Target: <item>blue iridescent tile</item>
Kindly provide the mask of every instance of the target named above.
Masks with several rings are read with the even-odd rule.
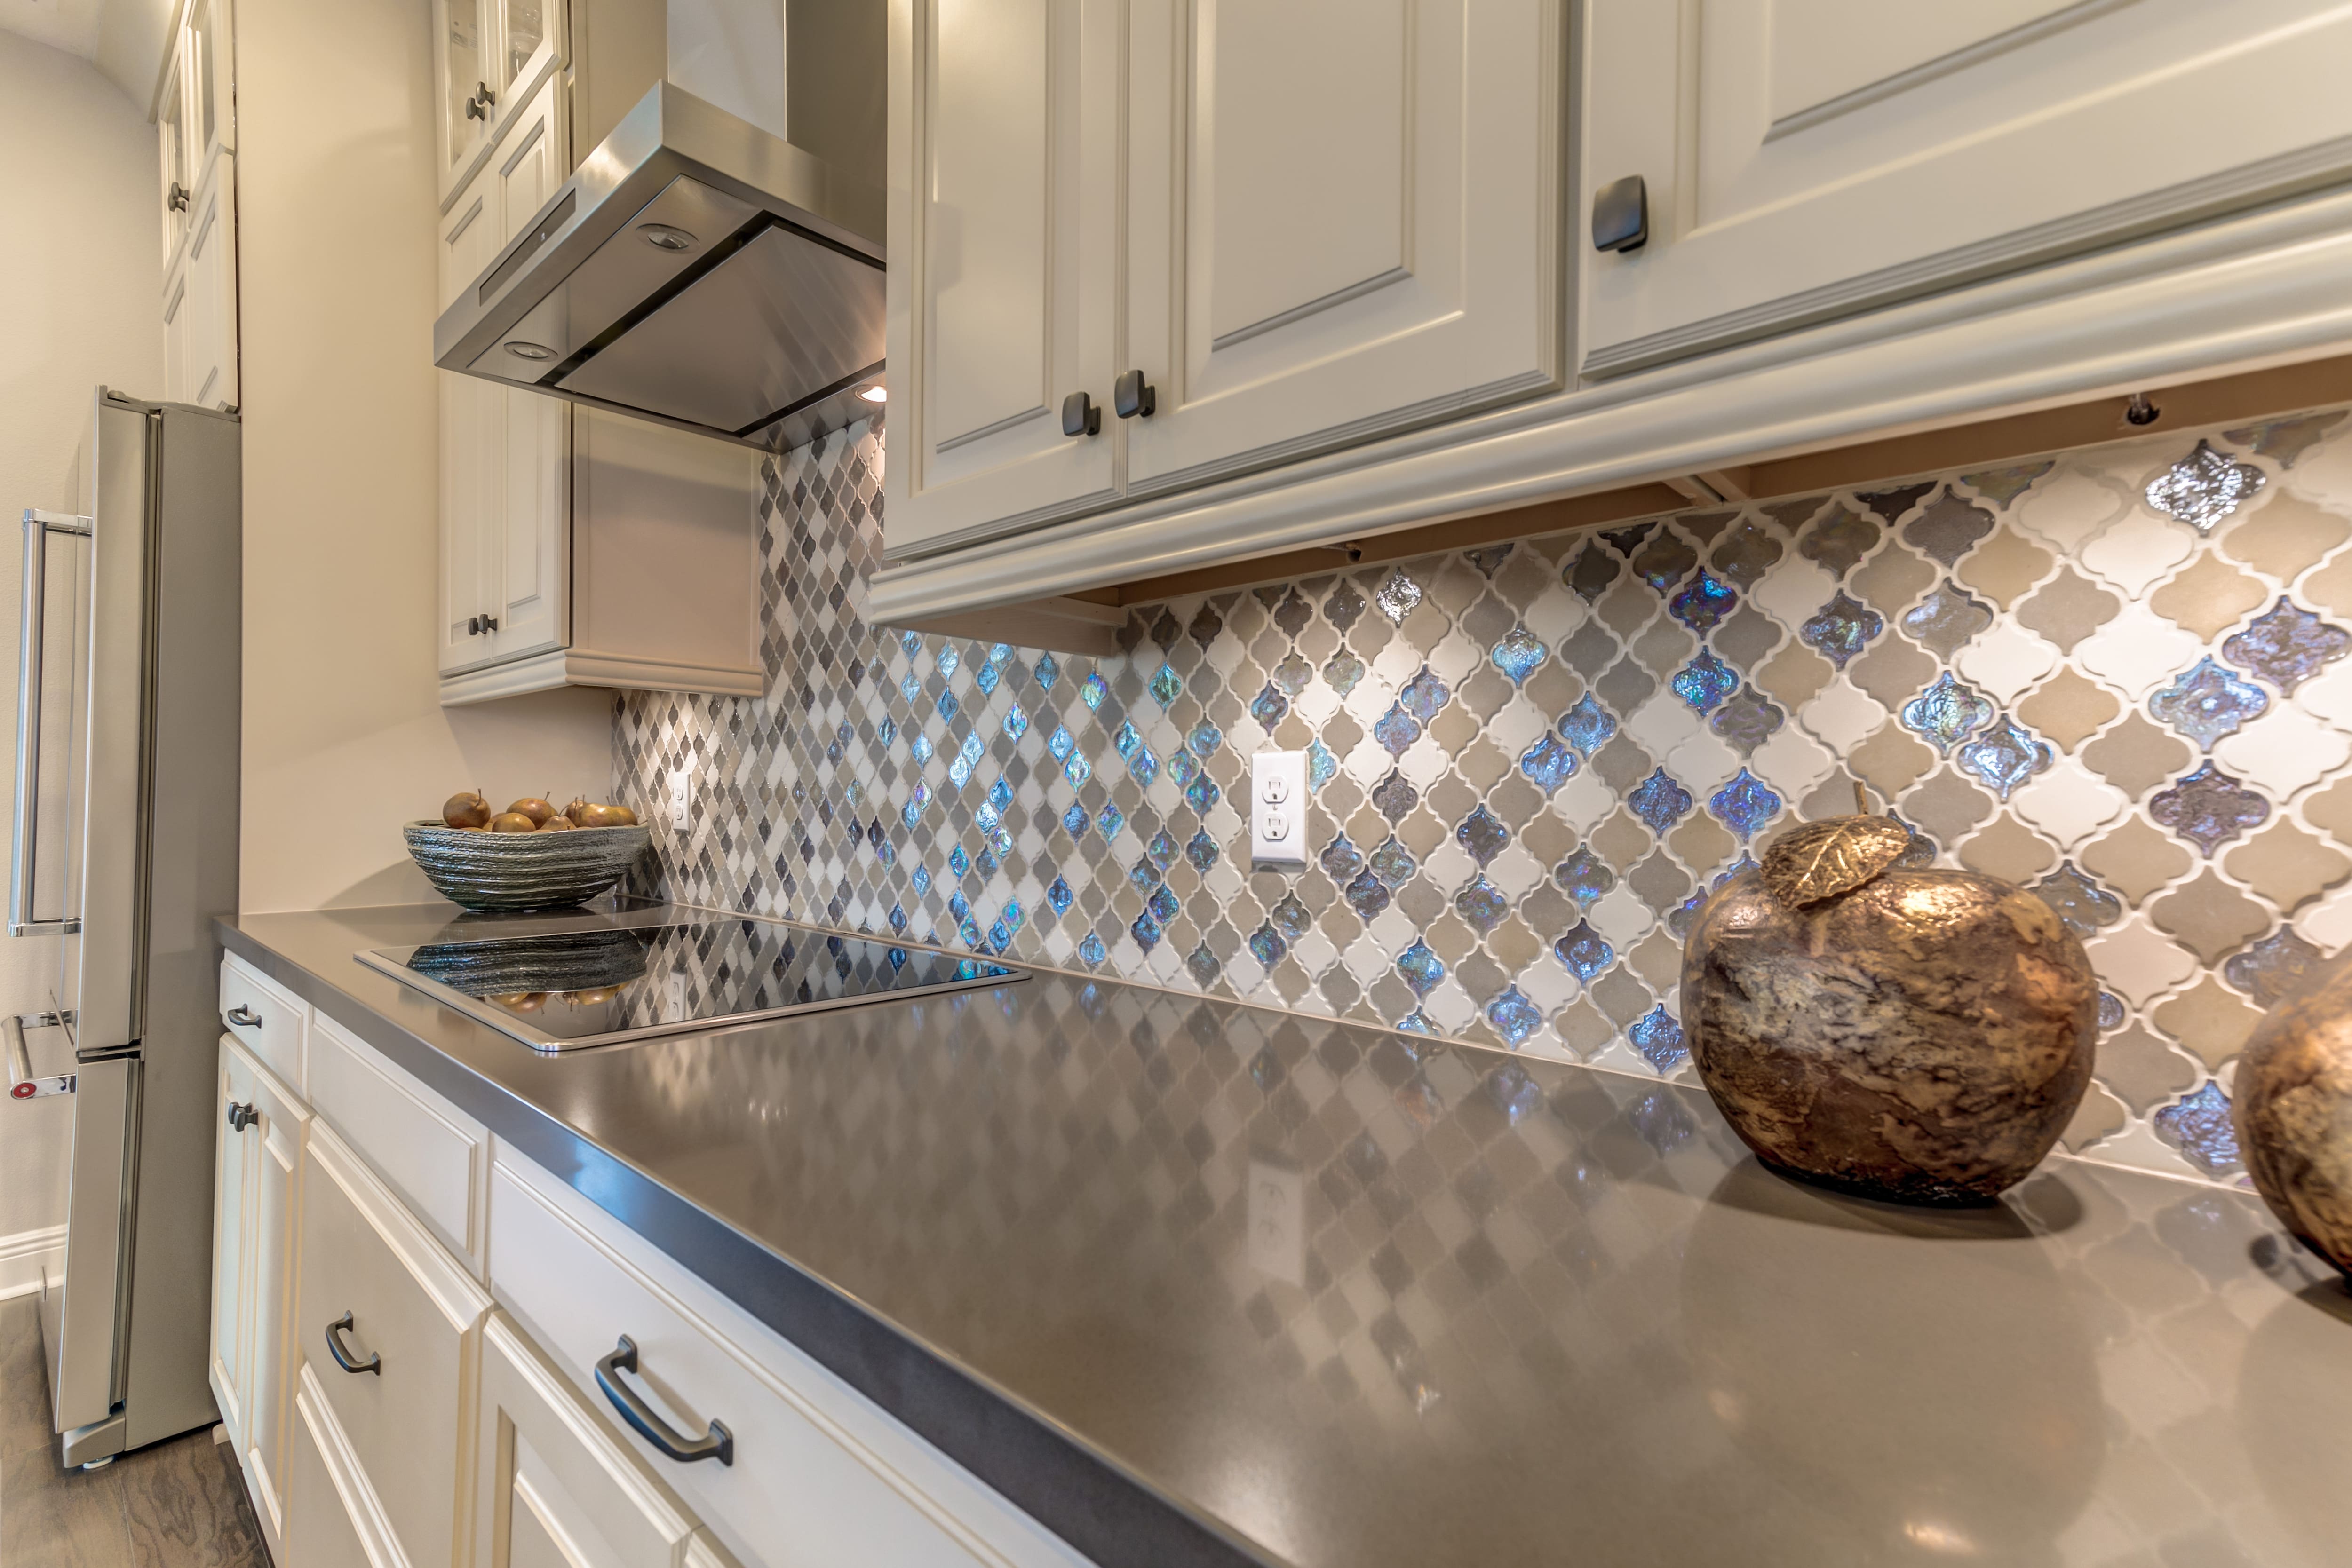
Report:
[[[1057,727],[1046,741],[1046,750],[1057,761],[1066,758],[1076,747],[1076,738],[1066,727]]]
[[[2053,749],[2013,718],[2004,716],[1996,725],[1960,747],[1955,755],[1959,767],[1993,789],[2005,802],[2015,789],[2050,768],[2053,759]]]
[[[1617,733],[1617,720],[1588,692],[1559,719],[1557,727],[1559,732],[1580,755],[1588,758]]]
[[[927,895],[932,887],[932,876],[927,868],[919,864],[910,872],[910,881],[919,895]]]
[[[1538,1009],[1513,985],[1488,1003],[1484,1012],[1487,1021],[1508,1046],[1516,1050],[1541,1026],[1542,1016]]]
[[[1188,737],[1188,745],[1194,755],[1204,759],[1213,754],[1222,746],[1223,733],[1215,725],[1204,721],[1194,727]]]
[[[934,748],[932,741],[924,734],[918,732],[909,737],[909,755],[919,766],[928,761],[933,754]]]
[[[1666,915],[1665,924],[1668,934],[1678,941],[1685,940],[1692,925],[1712,894],[1710,891],[1701,890],[1693,893]]]
[[[921,636],[911,630],[900,633],[899,643],[902,649],[910,657],[919,651],[921,643]]]
[[[1628,1026],[1626,1032],[1628,1040],[1649,1064],[1661,1074],[1669,1072],[1686,1060],[1688,1054],[1682,1028],[1676,1018],[1661,1004]]]
[[[1046,902],[1058,916],[1066,914],[1075,900],[1075,894],[1063,877],[1057,875],[1045,893]]]
[[[1400,570],[1394,570],[1375,592],[1372,602],[1395,625],[1409,616],[1423,597],[1423,590],[1415,580]]]
[[[1149,747],[1138,746],[1127,759],[1129,771],[1139,785],[1148,788],[1157,777],[1160,770],[1159,760]]]
[[[2155,1113],[2152,1120],[2159,1135],[2210,1176],[2233,1174],[2242,1168],[2242,1155],[2233,1126],[2231,1103],[2216,1082],[2209,1082],[2193,1093]]]
[[[1462,820],[1455,831],[1455,839],[1480,867],[1486,866],[1509,842],[1512,836],[1509,828],[1481,803]]]
[[[1370,797],[1370,803],[1391,823],[1402,821],[1419,801],[1419,792],[1404,777],[1401,770],[1392,769],[1371,791]]]
[[[1065,762],[1062,770],[1065,778],[1073,787],[1084,784],[1092,775],[1092,766],[1083,753],[1074,752]]]
[[[949,858],[950,867],[958,877],[965,875],[970,870],[970,859],[962,846],[960,844],[951,849]]]
[[[1129,758],[1141,743],[1140,733],[1132,723],[1123,721],[1113,737],[1113,748],[1122,759]]]
[[[1190,784],[1200,772],[1200,765],[1190,752],[1180,747],[1170,758],[1167,769],[1169,777],[1179,788]]]
[[[1349,694],[1367,674],[1367,667],[1361,660],[1343,648],[1327,662],[1322,670],[1323,678],[1338,695],[1344,696]]]
[[[1107,841],[1115,839],[1122,829],[1126,820],[1122,811],[1115,805],[1105,805],[1097,820],[1098,829]]]
[[[959,889],[951,893],[949,901],[949,907],[952,915],[960,919],[969,913],[970,906],[968,899],[962,891]]]
[[[1025,913],[1018,900],[1008,900],[1005,904],[1001,918],[1010,931],[1017,932],[1025,922]]]
[[[1798,632],[1801,641],[1825,656],[1841,670],[1883,632],[1885,624],[1882,615],[1840,589],[1817,614],[1804,622]]]
[[[1685,704],[1701,716],[1709,714],[1741,685],[1738,672],[1705,649],[1673,677],[1672,686]]]
[[[1456,914],[1482,936],[1490,934],[1508,914],[1508,900],[1501,890],[1481,873],[1457,894],[1454,905]]]
[[[958,936],[967,947],[979,951],[986,951],[985,938],[975,919],[967,917],[961,920],[958,927]]]
[[[1745,842],[1780,811],[1784,800],[1743,767],[1731,781],[1708,799],[1708,810]]]
[[[2151,798],[2147,810],[2151,821],[2197,845],[2209,860],[2221,846],[2267,821],[2272,810],[2267,800],[2209,761]]]
[[[943,678],[951,677],[960,666],[960,655],[952,645],[942,643],[936,655],[935,667]]]
[[[1269,681],[1249,706],[1249,713],[1270,735],[1289,711],[1289,699]]]
[[[1310,790],[1318,790],[1335,776],[1338,770],[1338,758],[1319,739],[1310,740],[1307,749],[1307,768]]]
[[[2267,477],[2259,467],[2235,461],[2200,439],[2193,450],[2149,484],[2144,497],[2152,508],[2191,526],[2202,537],[2264,486]]]
[[[1287,940],[1295,942],[1313,926],[1313,915],[1295,894],[1286,894],[1268,913],[1268,923]]]
[[[1148,686],[1149,693],[1160,703],[1163,709],[1170,708],[1182,691],[1182,680],[1170,664],[1163,664],[1151,678]]]
[[[995,952],[1002,953],[1009,946],[1012,937],[1012,929],[1002,917],[992,924],[988,933],[990,946]],[[982,674],[993,666],[984,666]]]
[[[1360,918],[1369,922],[1387,907],[1392,897],[1388,886],[1366,869],[1343,887],[1342,895]]]
[[[1615,886],[1616,877],[1613,869],[1589,847],[1580,847],[1553,868],[1554,882],[1583,908],[1588,909]]]
[[[1314,669],[1304,657],[1294,651],[1282,658],[1270,674],[1270,684],[1286,697],[1294,698],[1300,695],[1311,682]]]
[[[1102,703],[1108,695],[1108,685],[1100,673],[1090,673],[1081,684],[1079,689],[1082,702],[1090,711],[1098,710]]]
[[[1523,752],[1518,760],[1519,771],[1547,795],[1557,789],[1577,772],[1580,764],[1575,752],[1555,736],[1547,733]]]
[[[1416,674],[1399,692],[1396,705],[1423,725],[1430,722],[1450,699],[1451,690],[1425,663]]]
[[[1212,984],[1222,970],[1222,963],[1205,943],[1197,946],[1185,960],[1185,967],[1196,984],[1204,988]]]
[[[877,736],[880,744],[886,747],[891,744],[897,736],[898,728],[894,721],[887,714],[879,721],[877,731]]]
[[[1582,983],[1588,985],[1614,961],[1613,947],[1586,921],[1581,920],[1553,945],[1554,956]]]
[[[1446,967],[1433,951],[1423,943],[1417,941],[1397,956],[1395,966],[1405,983],[1416,997],[1424,998],[1442,982],[1446,973]]]
[[[1204,873],[1221,857],[1221,845],[1204,830],[1201,830],[1187,842],[1184,852],[1186,860],[1198,871]]]
[[[2223,977],[2231,985],[2252,996],[2262,1007],[2269,1008],[2288,995],[2326,956],[2322,949],[2303,938],[2292,926],[2282,925],[2275,933],[2252,944],[2227,960],[2223,967]]]
[[[985,755],[985,746],[977,734],[967,734],[959,748],[959,758],[966,764],[968,769],[978,766]]]
[[[1663,834],[1690,810],[1694,803],[1693,796],[1660,767],[1639,784],[1626,799],[1628,807],[1656,833]]]
[[[1417,871],[1417,860],[1400,841],[1391,836],[1370,852],[1366,862],[1372,873],[1393,889],[1402,887]]]
[[[1090,932],[1078,945],[1077,952],[1082,960],[1090,967],[1098,967],[1108,958],[1108,949],[1097,935]]]
[[[2033,891],[2047,904],[2071,933],[2079,939],[2088,941],[2101,930],[2116,924],[2123,916],[2122,902],[2069,861],[2063,861],[2059,869],[2033,885]]]
[[[1941,756],[1994,720],[1998,710],[1991,700],[1947,672],[1917,696],[1903,706],[1900,711],[1900,723],[1929,743]]]
[[[1421,726],[1401,705],[1392,705],[1372,727],[1372,737],[1393,757],[1401,757],[1420,737]]]
[[[2122,1000],[2111,992],[2102,990],[2097,996],[2096,1027],[2103,1032],[2121,1027],[2128,1016],[2127,1009]]]
[[[1147,911],[1137,916],[1129,928],[1139,947],[1148,954],[1160,941],[1162,932],[1160,924]]]
[[[1365,862],[1362,853],[1343,832],[1335,838],[1319,854],[1318,862],[1323,871],[1337,883],[1344,885],[1364,869]]]
[[[2262,687],[2238,676],[2208,655],[2148,699],[2151,716],[2206,749],[2267,711],[2271,700]]]
[[[898,689],[903,699],[911,706],[920,694],[921,686],[919,680],[910,672],[901,679]]]
[[[1261,925],[1246,940],[1246,945],[1253,956],[1264,967],[1270,969],[1288,952],[1288,943],[1285,936],[1269,923]]]
[[[909,923],[908,918],[902,904],[894,904],[887,917],[887,923],[894,932],[903,934]]]
[[[1407,1035],[1435,1037],[1441,1032],[1433,1023],[1420,1008],[1396,1021],[1391,1028],[1400,1032]]]
[[[1050,691],[1059,678],[1059,665],[1049,652],[1041,654],[1032,672],[1042,689]]]
[[[1150,894],[1146,901],[1146,909],[1164,927],[1181,911],[1181,901],[1171,889],[1164,883]]]
[[[1139,893],[1149,893],[1160,880],[1159,872],[1147,858],[1138,861],[1129,873],[1129,882]]]
[[[992,662],[984,664],[976,672],[974,679],[976,685],[984,695],[992,694],[1001,680],[1001,666]]]
[[[1008,781],[1001,778],[991,787],[987,799],[990,804],[1001,813],[1010,809],[1014,798],[1014,792]]]
[[[1219,800],[1221,792],[1219,788],[1204,771],[1184,789],[1183,797],[1196,810],[1204,813]]]
[[[1669,612],[1677,621],[1702,635],[1720,622],[1737,604],[1738,591],[1705,570],[1678,591],[1668,601]]]
[[[1181,851],[1176,841],[1164,829],[1154,834],[1145,846],[1144,854],[1155,867],[1164,872],[1175,860]]]
[[[961,704],[953,692],[944,692],[940,695],[936,706],[937,715],[943,720],[952,721],[961,710]]]
[[[919,780],[900,813],[903,825],[911,831],[919,824],[925,814],[929,799],[929,792],[927,787]]]
[[[2352,648],[2352,634],[2294,605],[2283,594],[2271,610],[2222,643],[2222,656],[2232,664],[2249,670],[2289,695],[2301,684]]]
[[[1522,623],[1513,627],[1489,652],[1495,666],[1516,685],[1521,683],[1548,657],[1549,652],[1542,641]]]
[[[1743,757],[1750,755],[1785,723],[1785,713],[1750,685],[1741,688],[1710,716],[1707,726],[1712,732],[1733,746]]]

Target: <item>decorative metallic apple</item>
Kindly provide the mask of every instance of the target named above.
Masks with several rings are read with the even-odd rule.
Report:
[[[2311,982],[2273,1009],[2252,1034],[2238,1062],[2234,1081],[2233,1113],[2242,1152],[2259,1193],[2286,1228],[2313,1251],[2352,1280],[2352,949],[2321,967]]]
[[[2095,1045],[2096,982],[2081,945],[2043,901],[2019,886],[1979,873],[1897,866],[1910,846],[1908,831],[1889,817],[1860,815],[1803,824],[1779,838],[1760,866],[1728,883],[1703,908],[1686,940],[1681,984],[1686,1040],[1705,1085],[1737,1133],[1765,1163],[1787,1174],[1896,1202],[1948,1205],[1988,1202],[2028,1174],[2052,1149],[2088,1086]]]

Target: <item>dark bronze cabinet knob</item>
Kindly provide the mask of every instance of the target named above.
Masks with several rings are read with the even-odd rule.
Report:
[[[1626,176],[1601,189],[1594,198],[1591,218],[1591,237],[1595,249],[1601,252],[1630,252],[1642,248],[1649,238],[1645,182],[1640,174]]]
[[[1069,394],[1064,401],[1061,416],[1063,434],[1069,437],[1090,436],[1098,434],[1100,429],[1100,409],[1093,403],[1087,392],[1080,391]]]
[[[1150,417],[1156,410],[1156,391],[1145,379],[1141,370],[1127,371],[1118,378],[1114,386],[1114,410],[1119,418]]]

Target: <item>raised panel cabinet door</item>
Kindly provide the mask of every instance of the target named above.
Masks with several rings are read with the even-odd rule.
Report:
[[[492,79],[499,85],[500,107],[521,103],[551,74],[562,57],[566,33],[562,0],[492,0],[499,42]],[[503,140],[509,122],[501,115],[499,132]]]
[[[289,1376],[299,1359],[289,1342],[301,1177],[310,1112],[284,1084],[257,1064],[251,1070],[258,1124],[247,1135],[256,1139],[248,1181],[248,1341],[245,1431],[240,1448],[267,1534],[274,1543],[282,1538],[285,1503],[285,1439],[290,1411]]]
[[[1605,374],[1777,332],[2013,270],[2338,181],[2352,172],[2352,98],[2341,86],[2352,51],[2352,6],[2342,0],[1989,0],[1965,6],[1869,4],[1867,0],[1696,0],[1676,11],[1644,0],[1592,0],[1587,80],[1584,195],[1637,173],[1648,189],[1651,238],[1639,251],[1588,256],[1584,371]]]
[[[225,1424],[242,1454],[248,1430],[249,1347],[252,1332],[251,1181],[259,1134],[248,1120],[256,1095],[255,1076],[249,1060],[224,1034],[219,1051],[215,1113],[215,1155],[211,1325],[208,1377]]]
[[[188,295],[188,270],[184,256],[167,276],[163,304],[164,353],[164,400],[178,402],[188,401],[189,369],[192,356],[189,336],[196,312],[190,308]]]
[[[481,378],[439,371],[440,608],[437,628],[438,668],[445,674],[489,663],[497,653],[484,621],[497,614],[497,551],[502,546],[499,521],[505,503],[506,389]],[[502,183],[486,172],[470,183],[441,220],[438,269],[445,306],[482,274],[504,241]]]
[[[500,90],[490,82],[498,62],[493,0],[432,0],[436,138],[439,169],[438,188],[443,205],[465,183],[486,150],[496,121],[496,102]]]
[[[1555,387],[1560,379],[1562,292],[1559,224],[1564,167],[1565,6],[1558,0],[1139,0],[1131,6],[1127,361],[1153,389],[1154,411],[1126,417],[1130,495],[1192,484]]]
[[[289,1568],[384,1568],[400,1561],[378,1505],[313,1375],[305,1369],[298,1375],[290,1409],[288,1437],[287,1519],[283,1547],[275,1560]]]
[[[189,134],[196,166],[201,172],[215,154],[235,147],[234,104],[234,51],[231,0],[190,0],[184,28],[189,98]]]
[[[178,259],[186,236],[196,172],[190,145],[185,67],[186,50],[184,44],[175,44],[157,105],[159,173],[157,198],[162,211],[163,259],[167,274]]]
[[[224,152],[217,156],[194,202],[187,247],[188,308],[192,312],[184,400],[206,407],[234,411],[238,400],[237,301],[235,224],[236,155]]]
[[[890,396],[885,540],[894,555],[933,549],[1100,504],[1115,493],[1118,423],[1108,411],[1115,364],[1118,118],[1122,6],[1114,0],[910,0],[892,7],[887,345]],[[1097,434],[1065,434],[1064,402],[1083,392],[1099,413]]]

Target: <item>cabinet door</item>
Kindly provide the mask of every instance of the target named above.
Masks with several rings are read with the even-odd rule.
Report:
[[[1128,420],[1129,493],[1172,487],[1420,423],[1558,384],[1560,356],[1563,9],[1557,0],[1139,0],[1130,10],[1129,368],[1139,369],[1155,390],[1156,412]]]
[[[237,299],[235,225],[236,155],[224,151],[214,159],[208,177],[194,201],[186,253],[186,306],[190,318],[182,400],[212,408],[235,410],[238,400]]]
[[[299,1378],[288,1436],[288,1512],[283,1548],[276,1559],[293,1568],[377,1568],[378,1563],[399,1560],[387,1549],[386,1535],[362,1480],[358,1477],[346,1444],[313,1378],[305,1371]],[[379,1545],[376,1553],[368,1550],[371,1540]]]
[[[499,536],[498,522],[504,503],[505,399],[517,394],[480,378],[438,371],[441,585],[438,653],[440,670],[446,673],[487,663],[494,656],[492,644],[480,627],[481,618],[495,614],[495,559]],[[440,271],[444,306],[481,274],[502,244],[501,186],[493,179],[478,177],[458,199],[441,225]]]
[[[235,147],[234,54],[231,0],[191,0],[183,33],[188,94],[188,131],[196,170],[201,173],[216,153]]]
[[[1065,436],[1060,414],[1065,397],[1084,391],[1102,408],[1114,376],[1119,9],[1114,0],[1008,0],[984,6],[919,0],[893,9],[887,356],[893,396],[885,532],[893,554],[926,550],[1097,504],[1114,494],[1117,423],[1103,407],[1100,434]]]
[[[158,200],[162,209],[162,235],[163,262],[167,274],[178,261],[186,235],[196,175],[190,145],[184,48],[173,48],[157,108],[159,162]]]
[[[1592,0],[1588,78],[1585,194],[1631,173],[1643,176],[1649,195],[1651,241],[1637,252],[1592,257],[1587,296],[1587,372],[1608,373],[1775,332],[2041,262],[2342,178],[2352,166],[2352,95],[2342,90],[2343,64],[2352,57],[2352,6],[2340,0],[2245,0],[2221,8],[2196,0],[1990,0],[1966,6],[1887,5],[1863,0],[1694,0],[1680,10],[1644,0]]]
[[[255,1140],[247,1182],[247,1246],[249,1256],[246,1307],[249,1325],[245,1429],[240,1448],[254,1491],[260,1501],[261,1522],[273,1545],[281,1538],[285,1506],[285,1436],[289,1416],[288,1383],[291,1368],[299,1361],[289,1342],[300,1186],[309,1111],[283,1084],[257,1064],[249,1068],[258,1124],[246,1135]]]
[[[256,1097],[255,1076],[249,1061],[226,1036],[222,1037],[216,1077],[213,1293],[208,1378],[224,1421],[241,1455],[249,1428],[247,1396],[251,1382],[248,1358],[251,1330],[250,1184],[259,1134],[245,1118]]]
[[[495,89],[490,83],[496,59],[494,0],[433,0],[436,131],[439,160],[439,192],[445,204],[472,172],[488,145],[495,117]]]
[[[197,311],[191,308],[188,297],[189,277],[184,255],[167,275],[163,304],[164,351],[164,382],[163,394],[165,401],[186,402],[189,398],[189,373],[193,356],[190,335]]]
[[[560,57],[563,38],[563,15],[560,0],[490,0],[499,46],[492,80],[497,84],[500,107],[520,103],[551,75]],[[497,131],[502,140],[508,132],[509,118],[501,113]],[[569,174],[568,162],[558,181]]]

